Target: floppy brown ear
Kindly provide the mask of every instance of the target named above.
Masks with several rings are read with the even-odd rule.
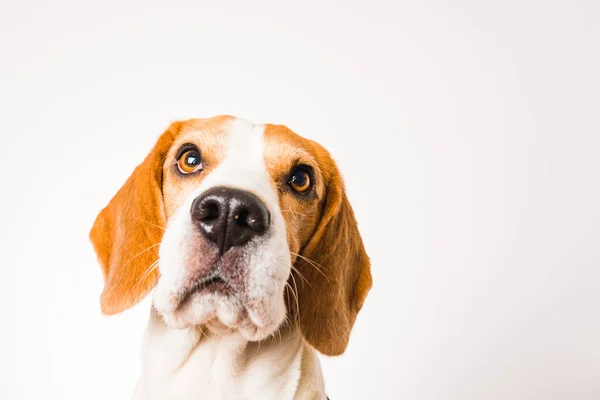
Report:
[[[103,313],[109,315],[118,313],[132,307],[144,298],[157,283],[159,274],[156,265],[158,258],[158,247],[164,231],[165,221],[162,188],[163,165],[166,154],[179,130],[179,123],[174,123],[163,134],[143,162],[135,168],[132,174],[105,208],[99,213],[91,230],[90,237],[103,272],[105,284],[101,297],[101,309]]]
[[[302,251],[302,256],[296,262],[296,266],[310,284],[299,284],[298,292],[300,329],[308,343],[324,355],[338,355],[343,353],[346,348],[354,321],[372,285],[369,259],[365,251],[352,208],[346,196],[341,176],[332,161],[330,168],[332,172],[329,178],[325,203],[319,225],[309,242]]]

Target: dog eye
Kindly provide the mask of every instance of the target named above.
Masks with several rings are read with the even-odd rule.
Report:
[[[182,153],[179,157],[177,163],[179,171],[184,174],[191,174],[198,171],[202,169],[201,157],[199,151],[195,149],[191,149]]]
[[[309,174],[305,171],[301,169],[297,169],[293,171],[288,180],[288,185],[296,192],[300,194],[307,193],[311,189],[312,185],[311,179]]]

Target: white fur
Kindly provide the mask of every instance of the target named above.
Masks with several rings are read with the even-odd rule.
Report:
[[[224,159],[186,199],[170,219],[160,246],[159,257],[160,279],[153,295],[153,304],[156,311],[152,313],[144,341],[142,374],[134,396],[135,400],[266,399],[326,399],[318,359],[314,351],[305,343],[297,329],[286,327],[280,329],[285,318],[284,288],[290,273],[291,263],[284,221],[279,205],[278,196],[270,181],[264,162],[263,147],[263,127],[241,120],[233,120],[229,128],[229,139],[227,153]],[[190,272],[185,266],[186,253],[190,252],[194,232],[189,210],[194,198],[214,186],[226,186],[250,191],[262,199],[271,214],[271,223],[268,235],[253,240],[244,248],[243,259],[250,277],[244,301],[219,294],[206,294],[193,298],[192,306],[184,313],[176,312],[182,286],[190,277]]]
[[[143,357],[143,370],[133,400],[282,400],[290,399],[303,400],[321,400],[326,398],[318,357],[313,349],[307,346],[296,329],[287,329],[278,336],[259,343],[247,341],[240,333],[234,332],[222,336],[209,332],[204,332],[198,327],[182,329],[170,329],[157,315],[153,314],[150,319],[144,342]]]

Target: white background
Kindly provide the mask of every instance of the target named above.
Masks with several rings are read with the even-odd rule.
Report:
[[[101,317],[99,307],[102,277],[87,236],[93,220],[172,120],[228,113],[260,122],[282,123],[328,147],[342,169],[372,263],[374,287],[358,319],[349,348],[342,357],[323,360],[328,394],[333,399],[600,399],[600,4],[596,1],[342,1],[338,2],[226,1],[163,2],[147,1],[2,1],[0,12],[0,276],[2,313],[0,335],[0,399],[128,399],[137,380],[140,338],[148,315],[148,301],[117,317]]]

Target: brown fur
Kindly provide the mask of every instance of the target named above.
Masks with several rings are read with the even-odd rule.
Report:
[[[281,154],[286,145],[279,145],[279,158],[293,162],[293,156],[300,158],[302,162],[312,166],[317,174],[317,200],[311,204],[280,196],[281,210],[290,208],[295,211],[289,214],[284,212],[290,246],[299,240],[301,247],[299,257],[295,258],[294,265],[299,272],[290,284],[297,286],[299,306],[298,322],[305,339],[320,352],[327,355],[338,355],[344,352],[356,317],[372,285],[369,259],[365,251],[352,208],[346,196],[341,174],[328,152],[317,143],[300,137],[284,126],[268,125],[264,131],[269,143],[285,141],[295,154]],[[296,309],[290,303],[289,310],[293,315]],[[311,231],[305,242],[307,229]]]
[[[151,269],[158,258],[158,245],[162,237],[166,220],[162,198],[162,168],[164,159],[180,129],[180,123],[173,123],[163,134],[145,159],[134,171],[126,182],[98,216],[90,233],[90,238],[97,254],[105,280],[105,286],[101,296],[101,309],[104,314],[116,314],[136,305],[156,285],[159,276],[157,268]]]

